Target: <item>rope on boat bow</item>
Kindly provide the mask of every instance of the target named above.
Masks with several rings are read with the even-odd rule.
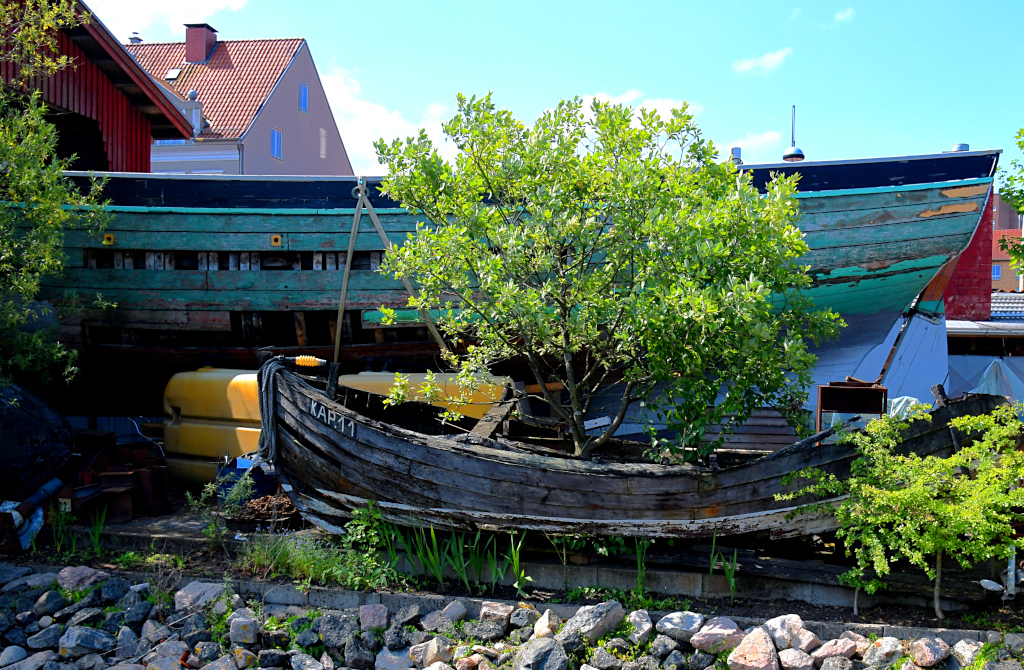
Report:
[[[267,463],[274,464],[277,458],[275,398],[277,394],[278,373],[286,369],[286,363],[307,368],[323,368],[328,361],[310,356],[303,356],[288,358],[281,356],[276,356],[267,360],[257,372],[258,402],[261,424],[261,430],[258,443],[258,457]],[[295,377],[292,383],[307,390],[322,395],[322,391],[315,388],[302,379]]]
[[[268,463],[275,463],[277,456],[276,431],[276,417],[274,404],[277,388],[277,373],[284,369],[283,360],[279,357],[275,357],[266,361],[260,369],[257,376],[258,386],[258,400],[261,423],[261,430],[258,443],[258,451],[259,457]]]

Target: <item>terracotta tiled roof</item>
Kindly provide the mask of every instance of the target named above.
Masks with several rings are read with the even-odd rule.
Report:
[[[244,133],[303,43],[304,39],[270,39],[258,40],[218,41],[208,61],[201,64],[185,63],[185,43],[150,43],[130,44],[125,47],[149,74],[185,99],[189,90],[196,90],[203,105],[203,114],[210,124],[200,136],[207,138],[238,138]],[[167,71],[181,67],[180,75],[173,81],[166,80]]]
[[[1000,249],[999,240],[1004,237],[1008,237],[1021,238],[1022,231],[1019,229],[1006,229],[1002,230],[993,230],[992,260],[1009,260],[1008,255]]]

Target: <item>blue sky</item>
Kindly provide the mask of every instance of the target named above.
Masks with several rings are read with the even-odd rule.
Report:
[[[370,145],[375,138],[405,136],[424,126],[434,135],[453,109],[456,94],[494,92],[496,101],[528,122],[563,97],[598,95],[666,110],[680,100],[690,101],[703,132],[724,151],[741,144],[746,162],[776,162],[789,142],[790,105],[797,104],[797,143],[812,160],[940,152],[965,141],[973,148],[1004,148],[1006,158],[1018,156],[1012,137],[1024,124],[1020,30],[1024,23],[1024,2],[865,2],[854,0],[783,3],[773,2],[473,2],[379,1],[371,3],[303,0],[86,0],[97,15],[123,41],[135,30],[147,41],[182,41],[184,22],[209,21],[224,39],[303,37],[308,40],[356,171],[379,174]]]

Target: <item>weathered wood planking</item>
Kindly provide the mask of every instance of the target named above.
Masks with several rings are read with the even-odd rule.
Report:
[[[198,330],[231,331],[230,312],[174,310],[96,309],[84,309],[79,313],[62,319],[61,325],[78,327],[83,325],[165,330]]]
[[[606,464],[527,453],[528,445],[475,438],[473,445],[421,434],[369,419],[325,398],[321,393],[302,384],[294,375],[284,372],[279,375],[275,411],[278,424],[278,470],[292,488],[291,495],[308,519],[325,527],[339,525],[348,508],[367,498],[379,501],[384,509],[405,519],[445,520],[458,526],[509,527],[609,534],[691,537],[765,530],[781,535],[828,529],[833,520],[803,516],[787,519],[793,504],[775,501],[775,494],[795,489],[781,483],[787,473],[814,466],[844,477],[855,454],[849,444],[784,449],[769,457],[715,472],[688,465]],[[932,421],[918,421],[908,432],[904,444],[919,453],[939,453],[951,447],[947,425],[952,416],[988,411],[1006,400],[996,396],[972,396],[934,411]]]
[[[314,272],[291,269],[254,273],[244,258],[235,270],[177,270],[168,276],[143,270],[104,270],[71,264],[64,279],[47,285],[44,297],[56,299],[62,289],[71,288],[83,293],[98,292],[126,309],[242,311],[247,310],[329,310],[336,299],[338,279],[324,267],[344,268],[342,259],[319,253],[345,245],[353,214],[352,210],[329,210],[316,213],[283,209],[259,212],[205,210],[201,213],[165,210],[116,212],[108,229],[115,237],[109,249],[211,252],[238,256],[238,252],[314,252]],[[962,189],[938,188],[801,199],[801,227],[806,230],[810,252],[802,261],[810,264],[816,281],[811,293],[819,305],[850,312],[903,308],[915,295],[926,276],[965,246],[977,223],[978,213],[961,211],[922,217],[927,212],[941,212],[945,203],[956,202],[979,208],[984,202],[984,184]],[[356,270],[352,274],[352,308],[403,307],[407,300],[403,285],[381,276]],[[416,228],[417,218],[400,210],[383,210],[380,217],[393,243],[400,243]],[[76,260],[84,250],[102,248],[96,235],[83,231],[67,232],[68,259]],[[370,223],[363,223],[357,236],[357,251],[381,251],[384,246]]]

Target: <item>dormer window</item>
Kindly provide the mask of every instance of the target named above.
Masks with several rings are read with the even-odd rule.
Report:
[[[309,89],[308,84],[302,82],[299,86],[299,102],[298,107],[300,112],[307,114],[309,113]]]

